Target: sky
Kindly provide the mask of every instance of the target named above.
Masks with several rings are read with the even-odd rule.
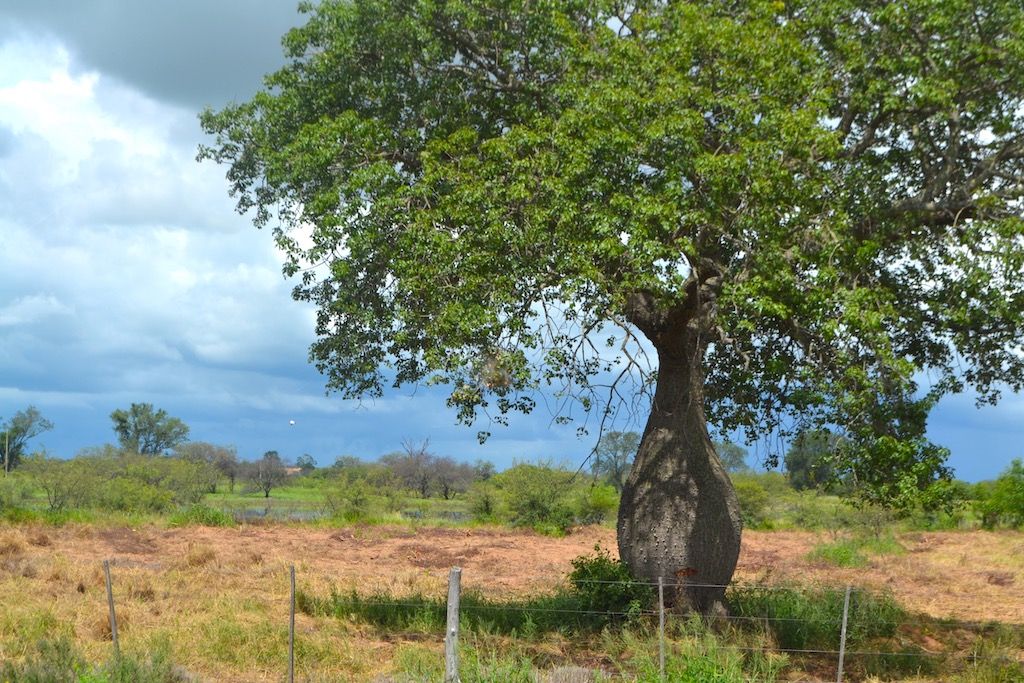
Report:
[[[345,453],[370,459],[429,438],[431,451],[465,461],[487,458],[501,467],[523,460],[579,465],[593,446],[593,436],[577,438],[574,427],[558,427],[545,409],[497,428],[484,446],[476,441],[477,427],[459,426],[439,391],[413,387],[393,390],[377,401],[360,403],[325,395],[324,380],[306,360],[314,329],[314,309],[293,300],[271,237],[235,212],[222,167],[194,160],[198,146],[206,141],[196,118],[201,109],[248,99],[260,86],[262,76],[281,64],[280,36],[303,20],[292,0],[80,0],[0,0],[0,420],[34,404],[55,426],[30,444],[60,458],[115,440],[109,416],[113,410],[146,401],[188,423],[192,439],[233,446],[248,460],[272,449],[291,459],[308,452],[323,466]],[[951,450],[950,463],[962,479],[994,478],[1016,457],[1024,457],[1024,396],[1008,394],[999,406],[976,409],[970,395],[947,398],[933,412],[928,435]]]

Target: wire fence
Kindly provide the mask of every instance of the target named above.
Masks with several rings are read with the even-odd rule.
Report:
[[[700,632],[718,634],[713,649],[748,656],[796,657],[799,664],[812,664],[814,678],[800,678],[807,681],[856,681],[872,670],[908,673],[933,670],[964,671],[984,665],[1003,667],[997,681],[1024,681],[1024,625],[943,619],[900,612],[885,613],[894,605],[870,590],[848,586],[843,589],[753,584],[720,585],[685,582],[658,582],[581,579],[572,581],[575,590],[595,594],[587,586],[621,589],[649,588],[654,597],[649,605],[632,604],[627,608],[602,608],[553,604],[538,600],[488,600],[477,593],[462,594],[460,567],[450,569],[447,596],[400,598],[379,594],[371,596],[331,594],[328,599],[297,591],[295,565],[289,566],[288,656],[282,667],[288,683],[295,681],[296,608],[315,616],[348,614],[376,625],[382,634],[394,639],[444,643],[444,683],[460,682],[459,631],[481,624],[493,627],[501,621],[517,623],[509,614],[525,614],[534,624],[542,617],[558,617],[562,628],[580,625],[569,617],[591,624],[646,626],[657,634],[657,680],[673,681],[672,661],[687,657],[687,637],[693,637],[695,621]],[[666,600],[666,594],[683,598],[692,589],[728,591],[733,611],[712,616],[699,616]],[[107,559],[103,563],[114,657],[120,654],[112,563]],[[975,638],[959,638],[959,650],[931,649],[944,642],[927,636],[943,630],[957,631]],[[1011,641],[1000,653],[986,650],[987,636],[997,632]],[[734,677],[727,680],[758,681],[777,680],[776,674]],[[727,640],[738,633],[747,637],[738,643]],[[513,628],[506,630],[511,637],[524,635]],[[592,677],[549,680],[596,680]],[[865,665],[864,660],[877,660],[876,665]],[[766,596],[781,596],[786,599],[762,599]],[[861,662],[851,670],[850,662]]]

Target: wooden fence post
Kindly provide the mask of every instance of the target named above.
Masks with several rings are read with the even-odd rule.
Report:
[[[851,593],[851,587],[848,585],[846,589],[844,601],[840,640],[838,665],[837,672],[837,683],[842,683],[843,679],[843,671],[847,631],[849,609]]]
[[[104,560],[103,564],[105,576],[105,580],[109,612],[109,619],[111,630],[115,658],[119,659],[120,656],[118,630],[114,602],[112,592],[112,586],[109,560]]]
[[[455,567],[450,570],[447,609],[447,619],[445,643],[445,683],[459,683],[458,662],[458,646],[459,612],[461,568]]]
[[[290,567],[290,610],[289,633],[288,656],[288,683],[294,683],[294,650],[295,628],[295,568],[292,564]]]

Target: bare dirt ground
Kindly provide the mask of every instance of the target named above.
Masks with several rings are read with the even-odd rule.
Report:
[[[387,591],[398,593],[443,591],[449,567],[462,566],[464,586],[493,596],[532,593],[559,585],[571,568],[570,559],[592,551],[597,543],[615,553],[614,530],[598,527],[583,528],[564,538],[552,538],[521,531],[473,528],[356,527],[327,529],[287,526],[243,526],[238,528],[130,529],[99,529],[76,527],[28,531],[27,557],[59,555],[71,564],[99,566],[103,559],[112,558],[114,566],[154,570],[184,562],[213,563],[207,568],[215,577],[217,567],[296,564],[302,584],[314,590],[332,586],[364,592]],[[889,590],[910,611],[970,621],[1024,622],[1024,532],[937,532],[905,534],[899,538],[906,553],[872,558],[868,566],[852,570],[806,559],[814,545],[829,540],[828,535],[805,532],[745,532],[737,577],[741,581],[800,585],[821,584]],[[46,536],[42,544],[33,543],[33,534]]]

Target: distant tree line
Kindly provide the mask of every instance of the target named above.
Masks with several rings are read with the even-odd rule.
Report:
[[[456,501],[476,519],[561,532],[574,525],[611,520],[641,437],[634,431],[605,432],[591,455],[589,476],[547,463],[518,463],[500,473],[490,461],[479,459],[471,464],[431,452],[429,441],[404,441],[401,449],[372,461],[343,455],[330,466],[318,468],[313,456],[302,454],[291,466],[274,449],[253,460],[242,460],[233,446],[188,440],[189,428],[179,419],[147,403],[133,403],[128,410],[114,410],[110,417],[119,444],[88,448],[69,460],[50,457],[44,450],[28,454],[29,441],[54,427],[33,405],[0,422],[0,447],[6,476],[0,486],[0,511],[17,507],[34,495],[48,511],[58,513],[80,507],[132,512],[161,512],[202,501],[207,494],[234,493],[239,486],[268,498],[282,485],[295,484],[319,488],[329,514],[347,519],[365,518],[375,509],[386,513],[409,512],[410,500]],[[837,467],[840,451],[851,446],[842,436],[820,428],[797,433],[783,457],[784,474],[756,474],[750,465],[747,449],[726,439],[713,443],[720,462],[734,477],[745,525],[762,526],[769,503],[784,493],[780,486],[792,491],[849,494],[857,482]],[[972,485],[955,481],[955,497],[967,506],[984,528],[1024,527],[1024,464],[1018,458],[995,480]]]

